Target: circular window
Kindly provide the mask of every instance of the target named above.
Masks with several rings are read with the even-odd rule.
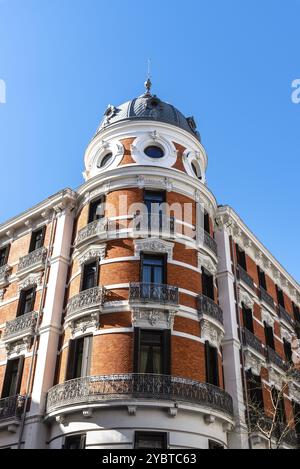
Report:
[[[102,159],[100,163],[99,167],[102,168],[107,165],[110,160],[111,160],[113,156],[114,155],[110,152],[106,154]]]
[[[164,156],[164,152],[162,148],[161,147],[152,145],[153,146],[150,146],[146,147],[144,151],[147,156],[153,158],[161,158]]]
[[[200,179],[200,180],[202,179],[200,171],[192,161],[191,166],[193,171],[196,177]]]

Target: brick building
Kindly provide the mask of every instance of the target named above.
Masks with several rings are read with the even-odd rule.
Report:
[[[279,388],[287,379],[287,370],[291,357],[293,339],[300,334],[300,287],[230,207],[218,204],[206,183],[207,157],[193,118],[185,118],[176,108],[152,95],[148,81],[143,95],[118,107],[109,106],[99,127],[85,153],[85,181],[76,191],[65,189],[0,226],[0,448],[221,448],[266,447],[266,442],[260,434],[249,436],[247,425],[249,396],[254,392],[265,414],[269,412],[268,388]],[[294,447],[299,426],[293,416],[300,405],[300,373],[295,371],[285,390],[282,407],[290,428],[289,437],[282,440],[282,447]],[[260,392],[253,391],[250,378],[256,382]]]

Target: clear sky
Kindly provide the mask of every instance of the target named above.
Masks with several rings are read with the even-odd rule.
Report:
[[[291,274],[300,280],[299,235],[300,104],[293,104],[291,82],[300,77],[299,44],[300,0],[181,0],[0,0],[0,79],[6,83],[6,104],[0,104],[0,153],[2,174],[0,188],[0,223],[65,187],[77,188],[82,182],[83,154],[108,104],[117,105],[142,93],[148,57],[152,59],[153,91],[163,99],[175,105],[184,113],[195,117],[209,158],[208,184],[221,204],[230,204]]]

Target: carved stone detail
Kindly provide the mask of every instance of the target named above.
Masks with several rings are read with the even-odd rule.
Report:
[[[262,366],[265,364],[264,360],[263,360],[247,349],[244,353],[245,359],[245,370],[247,370],[251,369],[252,373],[257,376],[260,376]]]
[[[135,240],[135,256],[139,256],[141,252],[161,253],[165,253],[168,254],[168,260],[172,260],[173,254],[173,250],[174,244],[160,239],[158,238],[153,238],[147,239],[139,239]]]
[[[219,327],[218,327],[213,323],[205,318],[201,318],[200,320],[201,330],[201,338],[205,340],[207,340],[214,346],[218,348],[220,347],[224,335],[224,331]]]
[[[273,317],[267,310],[263,308],[262,311],[262,319],[263,323],[265,321],[269,326],[274,327],[274,323],[275,321]]]
[[[144,308],[134,307],[132,309],[132,325],[135,327],[145,327],[149,328],[150,326],[157,329],[173,329],[175,316],[177,311],[178,310],[149,309]]]
[[[198,253],[198,267],[200,270],[202,266],[203,267],[209,272],[213,275],[216,275],[217,273],[217,267],[216,265],[210,257],[203,254],[202,253]]]
[[[245,306],[253,311],[254,305],[254,300],[248,293],[241,289],[239,289],[239,305],[241,308],[243,303]]]
[[[21,291],[21,290],[36,286],[40,286],[42,283],[43,273],[41,272],[34,274],[29,274],[26,278],[19,282],[18,286],[18,290]]]
[[[93,260],[100,259],[100,261],[104,260],[106,255],[106,244],[99,245],[101,246],[93,245],[91,246],[81,254],[78,257],[78,261],[80,265],[82,265]]]

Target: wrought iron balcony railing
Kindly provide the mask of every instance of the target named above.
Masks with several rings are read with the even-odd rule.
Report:
[[[0,286],[3,286],[7,284],[8,282],[8,276],[11,269],[11,268],[6,264],[0,267]]]
[[[99,308],[103,304],[105,300],[105,295],[106,291],[104,287],[94,287],[90,289],[85,290],[74,296],[68,301],[66,311],[66,319],[70,320],[73,318],[79,313],[83,312],[89,309]]]
[[[271,295],[262,287],[260,287],[260,296],[261,300],[265,302],[267,304],[274,309],[274,301]]]
[[[18,266],[18,272],[23,271],[29,269],[33,269],[36,267],[43,267],[45,264],[47,254],[47,250],[44,246],[20,258]]]
[[[174,235],[175,231],[175,219],[173,216],[169,217],[161,213],[148,213],[144,214],[135,214],[134,219],[134,230],[137,232],[145,232],[149,233],[150,232],[154,234],[159,234],[163,233],[167,235]]]
[[[283,320],[289,324],[293,327],[294,327],[294,321],[293,319],[287,311],[280,305],[279,305],[278,309],[279,313],[279,317]]]
[[[287,371],[288,367],[287,363],[278,355],[276,351],[274,351],[271,347],[267,346],[266,356],[269,363],[271,363],[275,365],[279,368],[283,370],[283,371]]]
[[[6,322],[5,327],[3,339],[5,341],[15,338],[19,336],[24,336],[28,335],[29,336],[34,335],[34,333],[36,326],[38,316],[38,312],[30,312],[20,316],[13,320]]]
[[[253,290],[254,290],[254,282],[252,278],[247,272],[248,271],[244,270],[241,266],[238,266],[238,275],[239,279],[245,283],[247,285]]]
[[[201,293],[198,297],[198,310],[199,314],[204,314],[210,317],[218,322],[222,325],[223,325],[223,312],[221,308],[210,298],[202,294]]]
[[[264,356],[264,350],[262,342],[251,332],[248,329],[244,328],[242,330],[242,337],[244,346],[247,346],[253,349],[263,356]]]
[[[67,406],[92,403],[130,399],[144,399],[180,401],[191,403],[208,408],[233,416],[233,405],[231,396],[223,390],[213,385],[179,377],[175,377],[167,375],[147,374],[120,374],[116,375],[95,376],[79,378],[57,385],[50,389],[48,393],[46,410],[47,414],[57,411]]]
[[[23,410],[24,406],[24,402],[25,398],[24,397],[20,395],[15,395],[17,396],[8,397],[0,399],[0,422],[1,422],[8,419],[19,419]]]
[[[131,282],[129,289],[129,301],[132,302],[153,303],[151,302],[170,305],[174,305],[174,306],[179,304],[179,296],[178,287],[163,284],[147,283]]]
[[[210,236],[210,234],[206,232],[206,231],[202,229],[198,229],[197,235],[199,244],[202,244],[209,249],[217,256],[217,244],[214,238]]]
[[[77,245],[89,240],[92,238],[98,237],[99,239],[106,238],[109,228],[109,223],[107,218],[101,218],[90,223],[79,231],[77,235],[77,237],[75,243]]]

